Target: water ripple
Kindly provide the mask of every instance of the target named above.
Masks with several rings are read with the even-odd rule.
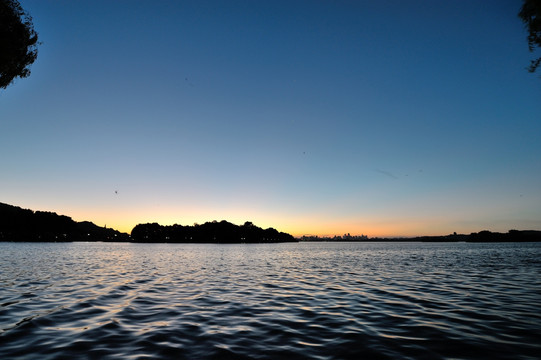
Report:
[[[75,244],[22,244],[0,243],[0,359],[54,359],[58,358],[125,359],[397,359],[538,359],[541,352],[541,316],[538,310],[541,297],[541,244],[441,244],[315,243],[256,245],[167,245],[79,243]]]

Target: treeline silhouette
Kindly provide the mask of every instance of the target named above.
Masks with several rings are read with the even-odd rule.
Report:
[[[165,242],[172,243],[265,243],[288,242],[294,242],[299,241],[291,235],[283,232],[280,232],[273,228],[263,229],[250,222],[246,222],[240,226],[223,220],[219,222],[215,221],[205,223],[200,225],[187,226],[177,225],[163,226],[156,223],[139,224],[131,231],[132,242],[159,243]]]
[[[59,215],[53,212],[38,211],[34,211],[2,203],[0,203],[0,241],[57,242],[84,241],[129,241],[129,235],[110,228],[100,227],[88,221],[77,222],[65,215]]]
[[[131,236],[110,228],[100,227],[88,221],[78,222],[67,216],[57,214],[53,212],[35,211],[6,204],[0,202],[0,241],[31,242],[60,242],[83,241],[105,241],[157,243],[257,243],[292,242],[299,241],[291,235],[272,228],[263,229],[248,221],[242,226],[235,225],[224,220],[220,222],[214,221],[200,225],[188,226],[177,225],[163,226],[156,223],[136,225],[132,231]]]
[[[541,242],[541,231],[531,230],[510,230],[506,233],[501,233],[484,230],[477,233],[465,234],[454,234],[439,236],[424,236],[409,238],[370,238],[364,235],[358,236],[345,235],[332,237],[304,236],[298,239],[289,234],[280,232],[273,228],[263,229],[250,222],[246,222],[242,225],[235,225],[224,220],[219,222],[215,221],[205,223],[201,225],[186,226],[178,225],[163,226],[156,223],[138,224],[133,229],[131,235],[117,231],[111,228],[100,227],[88,221],[78,222],[67,216],[45,211],[34,211],[6,204],[0,202],[0,241],[33,242],[60,242],[83,241],[128,242],[153,243],[264,243],[310,241],[326,241],[330,242],[347,241],[373,241],[452,242]]]

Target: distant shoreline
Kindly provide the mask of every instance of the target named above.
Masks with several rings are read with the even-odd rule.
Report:
[[[468,242],[472,243],[493,242],[541,242],[541,231],[533,230],[510,230],[506,233],[493,232],[484,230],[477,233],[465,234],[455,234],[436,236],[420,236],[408,238],[400,237],[393,238],[389,237],[382,238],[378,237],[373,238],[367,237],[360,238],[358,237],[352,237],[352,239],[337,237],[329,238],[331,237],[305,236],[301,237],[298,241],[305,242]]]
[[[268,243],[291,242],[516,242],[541,242],[541,231],[533,230],[510,230],[506,233],[501,233],[484,230],[477,233],[465,234],[454,234],[438,236],[420,236],[408,238],[400,237],[393,238],[385,237],[352,236],[348,235],[329,237],[310,236],[294,237],[287,233],[281,232],[273,228],[263,229],[248,221],[241,225],[235,225],[224,220],[208,222],[200,225],[184,226],[178,224],[165,226],[155,223],[139,224],[135,226],[130,235],[110,228],[100,227],[88,221],[76,222],[69,217],[51,212],[34,211],[7,204],[0,203],[0,242],[120,242],[143,243]]]

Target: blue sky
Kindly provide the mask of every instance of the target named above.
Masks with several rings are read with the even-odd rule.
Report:
[[[528,52],[525,29],[517,15],[522,1],[127,1],[22,0],[21,4],[31,14],[42,44],[30,77],[16,82],[0,93],[0,201],[34,210],[48,210],[129,232],[137,223],[148,222],[191,224],[223,219],[239,224],[246,221],[298,235],[367,234],[371,236],[408,236],[484,230],[541,229],[541,78],[524,70],[534,56]]]

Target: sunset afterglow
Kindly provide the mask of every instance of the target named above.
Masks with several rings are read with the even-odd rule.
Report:
[[[137,223],[191,224],[223,219],[238,225],[248,221],[295,235],[332,235],[405,236],[468,233],[482,230],[541,229],[541,120],[541,80],[525,70],[530,60],[524,27],[517,15],[519,2],[500,1],[348,2],[297,1],[291,2],[64,1],[22,0],[21,4],[31,14],[42,43],[30,77],[19,80],[0,93],[0,202],[31,209],[51,211],[129,233]]]

